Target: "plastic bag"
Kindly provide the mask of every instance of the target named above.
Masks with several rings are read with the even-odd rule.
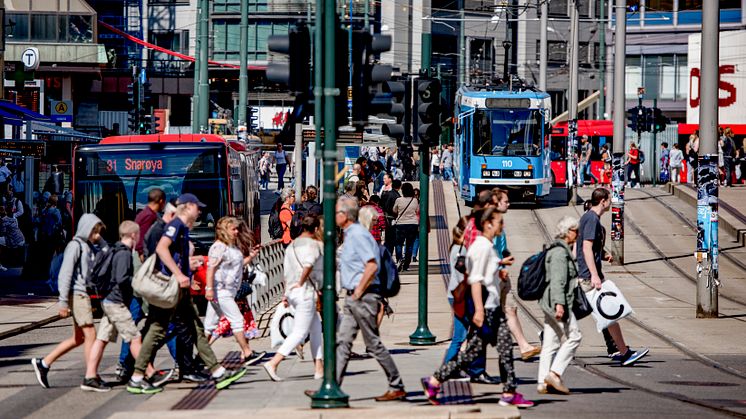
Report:
[[[254,280],[253,280],[252,284],[254,287],[259,286],[267,286],[268,276],[260,264],[256,264],[251,266],[247,267],[247,271],[251,274],[255,274]]]
[[[282,303],[277,306],[270,323],[270,333],[271,347],[275,348],[281,345],[286,337],[291,333],[294,321],[294,309],[290,305],[287,307]]]
[[[593,309],[593,317],[596,322],[598,332],[600,333],[611,325],[628,316],[633,313],[631,306],[616,285],[610,279],[603,282],[600,290],[594,289],[585,294]]]

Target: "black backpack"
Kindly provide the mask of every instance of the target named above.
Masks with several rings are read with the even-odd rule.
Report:
[[[645,162],[645,155],[643,151],[641,150],[639,150],[639,163],[641,164]]]
[[[282,238],[284,231],[282,224],[279,217],[279,212],[282,210],[276,211],[273,210],[270,214],[268,222],[268,228],[271,239],[278,239]]]
[[[380,265],[378,275],[378,279],[380,290],[380,294],[385,298],[395,297],[399,293],[401,286],[398,270],[391,254],[385,246],[379,244],[380,258]]]
[[[102,299],[107,296],[112,289],[114,282],[111,277],[112,265],[113,257],[116,252],[113,247],[109,246],[108,244],[104,244],[96,254],[93,260],[92,265],[86,277],[86,286],[88,294],[92,296],[98,296]]]
[[[518,279],[518,295],[522,300],[529,301],[538,300],[542,297],[547,285],[545,262],[547,252],[551,249],[558,246],[558,244],[554,244],[543,248],[542,251],[528,258],[521,267]]]

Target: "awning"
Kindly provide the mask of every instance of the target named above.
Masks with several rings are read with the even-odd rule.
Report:
[[[32,121],[32,134],[37,135],[47,136],[49,141],[80,141],[97,142],[102,139],[98,136],[92,135],[69,128],[57,126],[53,123],[49,123],[36,121]]]
[[[679,135],[688,135],[693,134],[697,130],[699,130],[699,124],[678,124],[678,131]],[[723,124],[721,125],[723,128],[730,127],[734,134],[739,135],[746,135],[746,124]]]
[[[40,121],[51,122],[50,118],[44,115],[38,113],[9,101],[5,100],[0,100],[0,111],[12,115],[13,118],[23,120]]]

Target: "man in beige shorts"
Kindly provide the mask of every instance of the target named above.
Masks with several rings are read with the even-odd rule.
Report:
[[[43,388],[50,388],[47,376],[51,366],[56,360],[74,348],[84,345],[85,360],[87,361],[96,336],[93,321],[91,302],[86,289],[86,277],[92,266],[94,255],[94,245],[106,245],[100,236],[105,226],[99,218],[92,214],[83,214],[78,222],[75,237],[67,245],[64,252],[63,260],[58,277],[59,287],[59,314],[62,319],[72,315],[73,336],[59,343],[56,348],[43,359],[33,358],[31,363],[38,381]]]
[[[119,334],[124,341],[130,343],[130,351],[134,357],[138,357],[142,344],[142,338],[128,307],[133,297],[132,286],[132,279],[134,274],[132,250],[139,239],[139,225],[132,221],[126,220],[119,227],[119,234],[120,240],[112,247],[111,274],[109,290],[102,302],[103,316],[98,329],[97,338],[93,345],[88,359],[85,378],[80,388],[87,391],[104,392],[110,391],[111,387],[99,378],[97,371],[102,358],[104,349],[109,342],[115,343]],[[152,365],[148,366],[148,375],[152,375],[153,371]]]

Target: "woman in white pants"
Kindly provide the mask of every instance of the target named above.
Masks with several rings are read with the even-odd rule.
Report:
[[[210,248],[208,254],[208,265],[206,279],[205,296],[209,303],[207,307],[204,326],[208,339],[218,325],[220,316],[224,315],[229,321],[234,336],[241,349],[241,360],[247,366],[259,361],[265,353],[259,353],[252,351],[244,334],[244,317],[236,303],[235,298],[241,282],[244,268],[258,253],[258,246],[252,248],[250,243],[242,243],[249,238],[242,238],[239,234],[240,220],[234,217],[223,217],[218,221],[216,229],[216,241]],[[240,248],[249,248],[249,253],[246,257]]]
[[[539,303],[544,315],[544,324],[543,341],[538,373],[538,392],[543,394],[550,388],[564,394],[569,394],[570,390],[565,385],[561,377],[573,358],[582,338],[577,321],[572,311],[572,307],[574,299],[574,290],[577,286],[577,269],[573,253],[571,249],[578,237],[578,220],[570,217],[564,217],[558,222],[555,246],[548,251],[545,259],[548,284]]]
[[[320,219],[313,215],[306,215],[302,221],[302,234],[297,238],[285,249],[284,268],[284,276],[286,282],[284,304],[293,306],[295,312],[292,332],[286,338],[272,359],[262,366],[273,381],[282,381],[276,372],[279,365],[298,345],[303,344],[310,333],[311,352],[315,363],[315,371],[314,378],[319,379],[323,377],[323,357],[321,320],[316,307],[318,285],[321,279],[319,269],[314,269],[321,262],[323,250],[322,243],[315,234],[320,228]]]

